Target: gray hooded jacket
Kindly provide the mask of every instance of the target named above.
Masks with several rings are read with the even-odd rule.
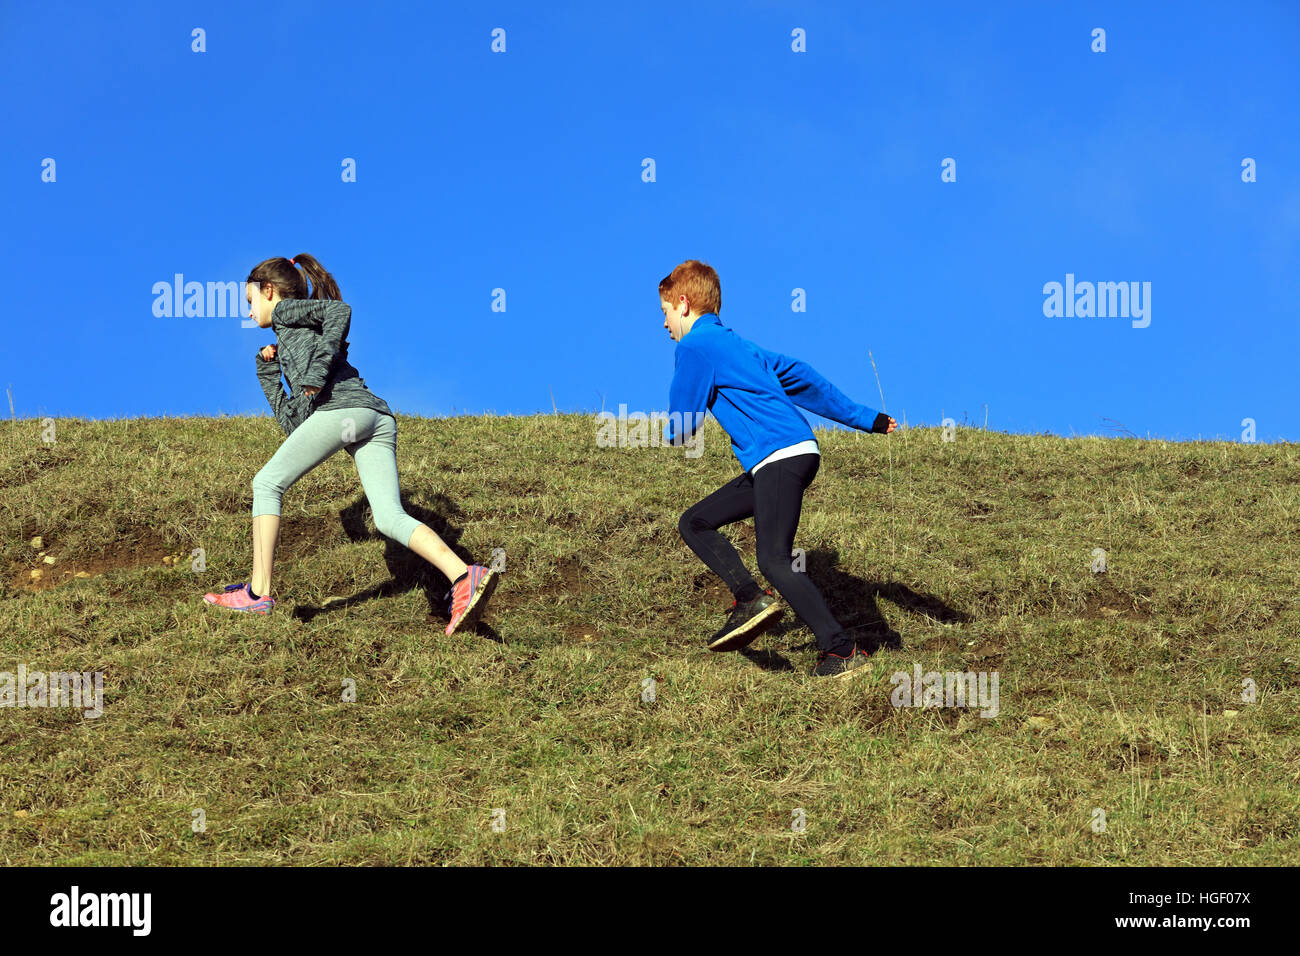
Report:
[[[269,362],[256,355],[258,378],[274,415],[288,436],[317,409],[370,408],[382,414],[393,414],[387,403],[371,392],[347,358],[351,308],[341,301],[321,299],[282,299],[272,312],[272,327],[277,336],[277,356]],[[289,386],[289,397],[285,396],[280,380],[282,373]],[[303,390],[308,387],[318,387],[320,391],[308,397]]]

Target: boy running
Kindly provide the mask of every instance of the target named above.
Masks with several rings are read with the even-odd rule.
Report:
[[[731,438],[732,449],[745,472],[691,507],[681,517],[678,530],[689,547],[730,589],[735,599],[725,625],[706,643],[711,651],[742,649],[778,620],[783,609],[772,593],[759,587],[718,527],[754,516],[757,563],[760,571],[815,634],[819,651],[814,676],[844,676],[864,664],[868,654],[837,622],[808,575],[792,570],[792,550],[804,492],[820,468],[820,451],[812,431],[796,405],[833,421],[865,431],[887,434],[897,429],[895,419],[851,400],[804,362],[763,349],[720,323],[720,283],[716,270],[696,259],[678,265],[658,286],[665,327],[677,344],[665,440],[677,446],[690,440],[705,410],[711,411]]]

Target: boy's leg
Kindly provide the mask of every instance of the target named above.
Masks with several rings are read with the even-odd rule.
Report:
[[[744,473],[689,508],[679,519],[679,533],[694,553],[721,578],[738,602],[747,602],[763,592],[744,565],[731,543],[716,530],[720,527],[754,515],[754,487],[752,478],[748,473]]]
[[[819,649],[843,656],[853,652],[854,642],[836,621],[819,591],[807,575],[792,570],[793,541],[800,517],[803,493],[819,469],[820,455],[808,454],[778,460],[762,467],[754,477],[755,523],[759,569],[797,614],[814,631]]]
[[[268,595],[270,588],[283,494],[300,478],[344,446],[342,421],[349,409],[316,411],[288,436],[273,456],[253,479],[254,568],[249,583],[252,591],[260,596]]]
[[[401,504],[398,472],[396,460],[396,421],[392,416],[365,409],[356,409],[358,443],[348,446],[370,505],[377,531],[416,552],[429,561],[452,582],[466,573],[468,567],[432,530],[405,511]]]

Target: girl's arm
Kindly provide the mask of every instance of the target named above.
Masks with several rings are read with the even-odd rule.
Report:
[[[256,356],[258,378],[275,417],[287,436],[301,423],[292,413],[290,403],[286,397],[281,382],[281,369],[279,359],[275,357],[268,361],[262,358],[260,349]]]
[[[350,306],[338,300],[313,300],[320,304],[319,311],[321,330],[301,384],[305,388],[322,388],[328,380],[336,360],[345,348],[345,340],[350,327]]]

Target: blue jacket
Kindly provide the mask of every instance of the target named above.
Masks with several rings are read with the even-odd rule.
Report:
[[[669,419],[664,439],[675,446],[690,439],[707,408],[730,435],[734,454],[746,471],[776,450],[814,438],[812,430],[796,405],[833,421],[865,431],[883,431],[888,418],[870,407],[853,402],[805,362],[763,349],[722,325],[716,313],[702,314],[676,345],[675,370],[669,394]]]

